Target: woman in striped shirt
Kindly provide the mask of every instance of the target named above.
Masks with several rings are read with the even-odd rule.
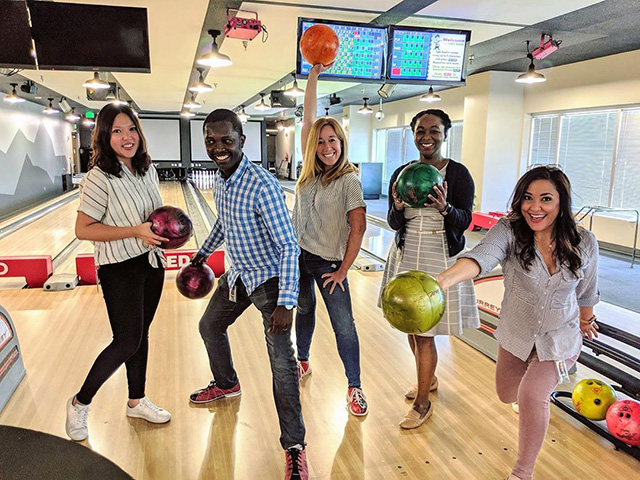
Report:
[[[129,394],[126,416],[144,419],[153,423],[164,423],[170,420],[171,414],[155,405],[145,397],[146,370],[148,351],[148,332],[161,296],[164,280],[164,256],[154,248],[166,239],[153,233],[147,220],[151,212],[162,205],[158,184],[158,177],[149,157],[138,119],[129,107],[110,104],[102,108],[98,116],[92,140],[93,153],[90,169],[83,179],[76,225],[76,238],[93,241],[98,272],[114,339],[98,356],[79,392],[67,402],[66,432],[72,440],[81,441],[88,437],[87,418],[90,403],[100,387],[122,364],[126,365]]]
[[[476,247],[462,255],[456,264],[436,277],[443,288],[447,289],[459,282],[487,273],[500,263],[503,269],[505,292],[501,307],[500,321],[495,334],[499,347],[496,369],[496,390],[501,401],[505,403],[519,402],[519,434],[517,462],[507,480],[528,480],[532,478],[535,462],[544,440],[549,422],[549,398],[559,382],[568,381],[567,371],[576,361],[580,353],[583,338],[597,336],[593,307],[599,300],[597,281],[598,243],[592,233],[576,225],[572,212],[570,183],[566,175],[557,167],[535,167],[523,175],[515,187],[510,214],[499,221]]]
[[[354,320],[347,276],[348,271],[358,255],[366,227],[365,203],[363,197],[362,187],[355,168],[347,159],[347,142],[345,132],[336,120],[327,116],[316,120],[317,102],[316,94],[318,77],[328,66],[314,65],[309,75],[304,100],[304,114],[301,138],[304,154],[303,168],[297,184],[293,220],[301,250],[300,261],[300,290],[296,320],[296,336],[299,379],[311,373],[309,362],[309,352],[314,329],[316,304],[315,287],[317,283],[326,306],[336,338],[339,355],[343,363],[348,381],[347,406],[350,413],[357,416],[366,415],[369,409],[361,387],[359,341]]]

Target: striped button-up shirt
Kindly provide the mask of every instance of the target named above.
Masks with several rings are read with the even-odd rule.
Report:
[[[350,232],[350,226],[348,220],[348,212],[360,207],[366,207],[361,183],[356,173],[348,173],[323,186],[320,175],[312,181],[297,191],[293,215],[293,221],[301,248],[309,252],[331,261],[342,261],[345,253]]]
[[[272,277],[279,277],[279,306],[296,306],[299,289],[299,273],[298,256],[300,252],[295,233],[285,201],[284,191],[276,179],[266,170],[252,163],[244,156],[235,172],[226,180],[219,171],[215,174],[213,195],[218,214],[218,218],[199,253],[207,257],[224,242],[227,246],[227,252],[231,262],[228,274],[228,284],[232,289],[239,275],[249,295],[260,285]]]
[[[83,213],[105,225],[123,227],[130,227],[139,225],[145,222],[151,213],[162,205],[162,201],[159,191],[157,172],[152,164],[144,176],[135,175],[122,163],[121,177],[117,177],[106,173],[96,166],[91,169],[84,177],[80,185],[80,204],[78,211]],[[155,267],[159,266],[158,261],[151,248],[136,236],[123,239],[103,242],[99,241],[94,242],[94,252],[96,264],[101,265],[121,262],[149,252],[149,261]],[[159,256],[164,260],[162,253],[158,251]]]
[[[558,265],[555,273],[550,275],[542,256],[536,247],[536,256],[528,272],[523,268],[514,254],[515,237],[507,219],[503,217],[486,235],[476,247],[460,256],[473,259],[479,264],[482,276],[500,263],[503,270],[505,292],[501,306],[500,321],[495,334],[500,346],[525,362],[534,347],[540,361],[565,360],[579,353],[582,343],[582,337],[579,327],[579,307],[591,307],[599,302],[597,279],[598,245],[595,236],[589,231],[579,227],[582,264],[577,277],[565,266]]]

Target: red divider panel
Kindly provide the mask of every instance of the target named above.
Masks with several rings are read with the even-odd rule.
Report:
[[[500,217],[505,215],[498,212],[490,212],[489,214],[477,212],[472,212],[472,220],[468,230],[478,230],[481,228],[489,229],[497,223]],[[493,215],[497,213],[499,215]]]
[[[53,274],[52,257],[48,255],[40,256],[0,256],[0,277],[24,277],[29,288],[42,288],[47,279]]]
[[[84,253],[76,256],[76,271],[82,285],[95,285],[97,282],[96,268],[93,254]],[[193,255],[197,254],[197,250],[167,250],[164,252],[167,260],[166,270],[178,270],[188,263]],[[214,252],[208,259],[206,263],[211,267],[216,277],[220,277],[225,272],[224,261],[224,251],[220,250]]]

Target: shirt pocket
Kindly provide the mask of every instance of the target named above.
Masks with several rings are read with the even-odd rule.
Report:
[[[539,288],[540,278],[532,271],[527,272],[518,264],[513,270],[513,276],[511,292],[518,300],[530,305],[537,305],[539,302]]]
[[[562,309],[572,305],[571,296],[575,294],[576,287],[581,279],[584,278],[584,273],[582,269],[578,270],[578,276],[574,275],[568,268],[564,267],[561,270],[559,283],[554,291],[552,299],[551,308],[556,309]]]

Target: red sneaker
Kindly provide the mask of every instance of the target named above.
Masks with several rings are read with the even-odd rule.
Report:
[[[238,383],[230,389],[222,389],[217,386],[215,381],[212,380],[207,387],[196,391],[190,395],[190,401],[197,404],[206,403],[214,401],[222,398],[239,396],[241,392],[240,384]]]
[[[303,378],[304,378],[312,373],[312,371],[308,361],[298,361],[297,364],[298,378],[300,382]]]
[[[367,415],[368,411],[368,405],[364,394],[361,388],[357,387],[349,387],[348,391],[347,400],[348,401],[347,406],[348,411],[353,415],[358,416],[362,416]]]
[[[285,470],[285,480],[309,480],[308,468],[306,460],[306,453],[304,449],[299,449],[295,447],[285,450],[285,457],[286,461]]]

